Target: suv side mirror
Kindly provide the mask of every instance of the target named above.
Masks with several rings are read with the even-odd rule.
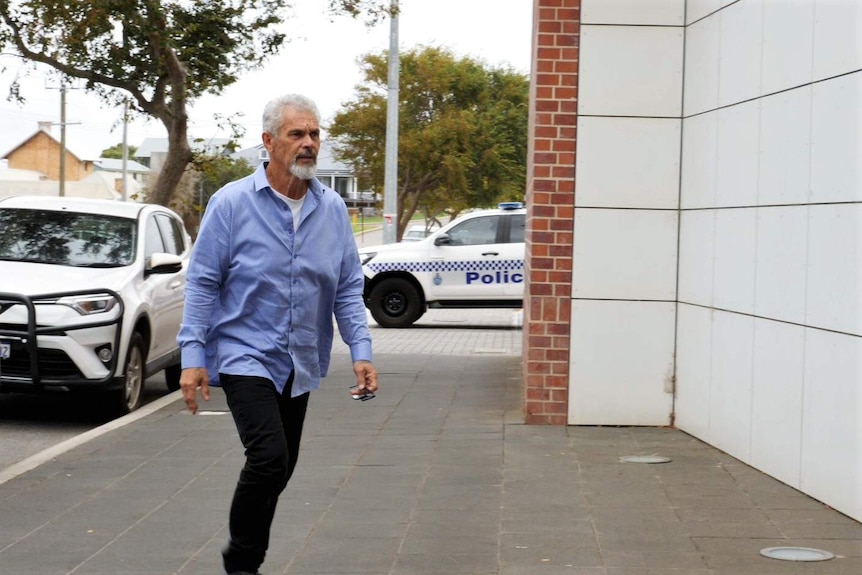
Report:
[[[434,243],[435,246],[451,245],[451,240],[450,236],[446,233],[442,233],[435,238]]]
[[[182,258],[177,255],[157,252],[152,255],[145,270],[145,275],[175,273],[181,271],[182,267]]]

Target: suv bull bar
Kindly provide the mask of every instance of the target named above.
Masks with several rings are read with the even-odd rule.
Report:
[[[4,375],[2,367],[2,360],[0,360],[0,388],[7,386],[17,387],[23,384],[34,387],[40,390],[46,385],[59,387],[73,382],[67,379],[43,377],[40,368],[40,352],[38,344],[39,336],[60,334],[70,331],[117,325],[122,321],[124,314],[124,304],[119,294],[111,289],[93,289],[34,295],[30,296],[12,293],[0,292],[0,315],[16,304],[25,306],[27,313],[27,323],[14,328],[9,324],[0,322],[0,340],[16,340],[29,355],[30,371],[29,378]],[[116,317],[108,320],[99,320],[71,325],[39,326],[37,322],[36,306],[42,303],[51,303],[65,296],[109,295],[116,299],[119,309]],[[104,378],[92,380],[88,379],[76,380],[95,385],[105,384],[114,379],[118,360],[121,335],[121,329],[116,328],[114,338],[112,359],[107,363],[108,375]]]

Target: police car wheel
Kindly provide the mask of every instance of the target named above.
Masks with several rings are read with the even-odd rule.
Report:
[[[369,308],[374,319],[382,327],[406,327],[412,324],[422,316],[424,312],[420,294],[416,287],[409,281],[401,278],[391,278],[382,281],[371,290],[369,298]]]

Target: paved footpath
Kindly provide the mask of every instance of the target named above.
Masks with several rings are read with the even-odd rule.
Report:
[[[862,574],[862,525],[679,431],[660,428],[523,426],[521,409],[519,316],[508,309],[479,312],[431,312],[414,328],[399,330],[373,328],[383,389],[376,399],[363,403],[347,397],[352,375],[344,348],[336,345],[332,371],[321,389],[312,394],[299,467],[280,504],[263,573],[299,575],[697,575]],[[19,473],[6,476],[0,487],[0,575],[215,575],[220,573],[219,549],[225,540],[228,504],[243,457],[222,393],[216,390],[203,415],[190,416],[174,393],[145,414],[113,425]],[[778,546],[804,546],[828,551],[838,556],[826,562],[804,563],[764,558],[759,550]],[[630,455],[663,455],[672,460],[662,464],[624,463],[618,458]]]

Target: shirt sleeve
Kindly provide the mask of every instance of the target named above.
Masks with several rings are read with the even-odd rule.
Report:
[[[214,310],[222,283],[223,273],[228,256],[229,218],[225,207],[217,194],[211,198],[203,217],[199,233],[194,245],[188,271],[182,323],[177,338],[181,351],[183,368],[206,367],[206,340]]]
[[[345,207],[345,216],[343,220],[343,233],[345,238],[341,266],[341,271],[335,298],[334,313],[342,340],[349,346],[352,361],[372,361],[372,344],[367,322],[366,310],[364,302],[364,277],[359,258],[358,251]]]

